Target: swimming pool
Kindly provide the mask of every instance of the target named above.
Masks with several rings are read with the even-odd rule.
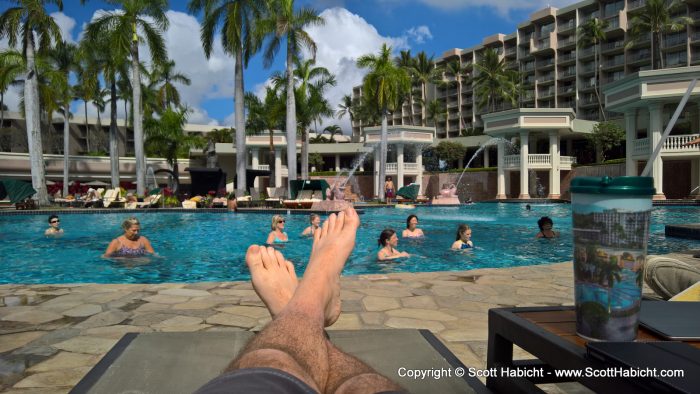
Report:
[[[244,260],[245,251],[251,243],[264,243],[270,228],[270,214],[208,213],[180,213],[160,212],[134,214],[142,222],[142,233],[150,239],[157,253],[163,257],[144,262],[107,260],[100,258],[110,240],[121,234],[120,223],[131,214],[79,214],[61,215],[62,226],[66,231],[66,236],[56,239],[44,238],[43,231],[48,225],[44,215],[0,216],[0,283],[150,283],[248,280],[249,276]],[[518,266],[570,261],[572,247],[570,206],[566,204],[548,205],[533,205],[531,211],[525,210],[523,204],[480,203],[461,207],[419,207],[413,210],[386,208],[366,209],[358,235],[357,245],[343,273],[347,275],[374,273],[464,270],[477,268]],[[700,207],[654,207],[648,253],[666,253],[670,251],[700,247],[700,242],[664,237],[664,224],[697,221]],[[413,257],[404,260],[382,263],[376,261],[377,239],[382,229],[391,227],[399,231],[405,227],[405,219],[410,214],[416,214],[427,237],[421,240],[400,240],[398,249],[408,251]],[[289,214],[286,226],[291,242],[283,248],[283,254],[296,265],[298,274],[303,272],[311,247],[311,240],[297,237],[308,224],[307,216]],[[472,226],[475,249],[464,253],[449,250],[457,227],[461,222]],[[537,218],[545,215],[552,217],[561,237],[553,240],[535,240]]]

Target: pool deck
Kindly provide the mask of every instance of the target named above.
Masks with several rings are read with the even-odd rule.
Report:
[[[67,393],[126,332],[260,330],[271,318],[249,282],[207,282],[203,283],[135,284],[0,285],[0,393]],[[341,278],[342,313],[336,324],[329,329],[351,329],[416,328],[427,329],[436,334],[465,365],[485,368],[488,330],[487,310],[498,307],[571,305],[573,301],[573,270],[570,262],[564,263],[497,269],[493,268],[450,272],[401,273],[349,276]],[[572,390],[553,386],[546,391],[559,392]],[[527,354],[516,351],[516,358]]]

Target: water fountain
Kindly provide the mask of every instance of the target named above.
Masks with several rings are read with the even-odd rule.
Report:
[[[444,184],[438,197],[433,198],[432,204],[437,205],[452,205],[461,204],[457,195],[458,188],[465,172],[470,166],[473,161],[486,147],[494,145],[501,141],[512,147],[513,145],[511,142],[503,138],[495,137],[488,140],[478,148],[478,150],[474,153],[461,173],[456,184]]]
[[[155,189],[159,187],[156,179],[154,171],[152,166],[147,166],[146,182],[145,186],[147,190],[151,190]],[[153,182],[149,183],[149,180]]]
[[[374,151],[368,151],[359,156],[353,163],[352,167],[348,172],[347,178],[340,184],[340,177],[344,171],[339,171],[331,187],[327,192],[327,199],[325,200],[314,202],[311,207],[312,210],[331,211],[340,211],[349,206],[353,206],[351,202],[345,201],[345,195],[344,190],[347,183],[352,178],[357,169],[364,161],[368,154]],[[358,186],[358,193],[359,191],[359,184]]]

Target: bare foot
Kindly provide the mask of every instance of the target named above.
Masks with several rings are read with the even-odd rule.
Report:
[[[299,299],[302,303],[311,299],[320,300],[323,310],[324,326],[330,326],[336,321],[340,313],[340,275],[347,260],[355,245],[356,233],[360,223],[359,218],[354,208],[350,207],[336,215],[332,213],[323,225],[321,231],[314,232],[314,241],[311,256],[302,281],[294,300]]]
[[[289,261],[284,259],[282,253],[271,247],[263,247],[256,245],[251,245],[248,249],[246,255],[246,262],[251,273],[251,280],[255,290],[267,307],[273,318],[286,306],[294,294],[298,284],[298,280],[294,270],[293,264]]]

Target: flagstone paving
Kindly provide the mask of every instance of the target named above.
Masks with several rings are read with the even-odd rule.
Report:
[[[126,332],[183,331],[259,330],[270,321],[270,316],[248,282],[222,282],[218,283],[170,284],[146,284],[0,285],[0,393],[67,393]],[[487,313],[490,308],[503,307],[569,305],[573,303],[572,263],[555,264],[499,269],[482,269],[467,271],[348,276],[342,278],[342,314],[332,329],[426,328],[437,335],[466,365],[484,368],[486,363]],[[560,391],[556,386],[547,391]]]

